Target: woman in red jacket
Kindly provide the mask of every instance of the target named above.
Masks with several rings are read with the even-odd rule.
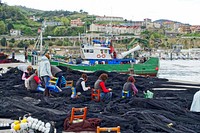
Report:
[[[113,89],[109,88],[106,88],[105,83],[105,82],[108,78],[108,75],[104,73],[102,73],[99,77],[97,81],[96,81],[94,85],[94,89],[100,89],[101,90],[100,97],[102,101],[104,101],[111,100],[112,96],[112,92],[110,91]]]

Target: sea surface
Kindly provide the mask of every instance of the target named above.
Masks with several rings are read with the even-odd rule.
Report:
[[[160,69],[158,75],[159,78],[164,78],[176,80],[187,81],[200,83],[200,60],[160,60]]]
[[[200,83],[200,60],[160,60],[160,69],[158,73],[158,77],[161,78],[165,78],[175,80],[187,81]],[[23,61],[24,61],[24,55],[16,55],[16,59]]]

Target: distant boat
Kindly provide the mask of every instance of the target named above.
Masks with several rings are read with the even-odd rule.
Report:
[[[20,54],[24,53],[24,50],[19,50],[19,53],[22,53]]]
[[[8,58],[9,56],[6,54],[2,52],[0,52],[0,60],[3,60]]]

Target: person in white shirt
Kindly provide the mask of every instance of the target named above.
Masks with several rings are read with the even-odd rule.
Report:
[[[80,79],[76,82],[76,88],[75,86],[76,90],[76,94],[83,93],[85,91],[89,90],[90,88],[91,87],[86,87],[85,82],[86,84],[87,79],[87,75],[86,74],[82,74]]]

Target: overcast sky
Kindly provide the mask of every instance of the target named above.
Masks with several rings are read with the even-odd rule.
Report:
[[[45,10],[59,10],[78,11],[82,10],[87,12],[91,15],[98,15],[102,16],[104,15],[109,16],[122,17],[125,19],[136,21],[140,21],[144,19],[144,18],[148,18],[152,19],[152,21],[159,19],[168,19],[181,22],[184,23],[188,23],[192,25],[200,25],[200,19],[199,15],[200,11],[200,0],[0,0],[4,3],[6,3],[9,5],[18,5],[25,6],[31,8]]]

